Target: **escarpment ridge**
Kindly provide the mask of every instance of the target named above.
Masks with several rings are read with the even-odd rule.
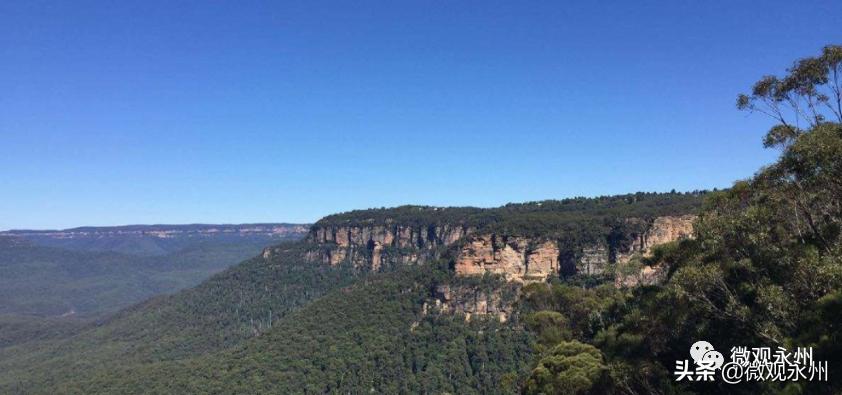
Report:
[[[545,281],[553,277],[575,275],[600,275],[612,272],[615,265],[628,263],[634,256],[647,256],[654,246],[693,236],[692,225],[703,193],[678,193],[656,194],[639,193],[629,195],[595,198],[581,198],[507,205],[497,208],[445,208],[421,206],[405,206],[389,209],[362,210],[325,217],[311,227],[306,238],[305,261],[333,266],[345,264],[364,271],[380,271],[396,265],[421,264],[438,259],[448,259],[457,276],[496,274],[511,282],[524,283]],[[273,249],[267,249],[263,255],[270,256]]]

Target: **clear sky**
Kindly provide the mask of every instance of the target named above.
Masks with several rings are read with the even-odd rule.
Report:
[[[140,223],[232,223],[266,221],[307,222],[337,211],[406,204],[497,206],[509,202],[645,191],[689,190],[727,186],[773,160],[776,152],[763,150],[760,140],[770,121],[734,110],[735,96],[764,74],[781,73],[798,57],[816,54],[824,44],[842,42],[842,1],[503,1],[190,2],[7,1],[0,3],[0,228],[43,228]]]

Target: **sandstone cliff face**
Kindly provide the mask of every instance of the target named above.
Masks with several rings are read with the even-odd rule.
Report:
[[[616,288],[627,287],[634,287],[644,285],[654,285],[663,283],[666,279],[667,275],[668,267],[665,263],[653,266],[644,266],[637,271],[629,274],[618,274],[615,278],[614,284]]]
[[[617,263],[627,263],[636,253],[647,257],[654,246],[692,236],[692,226],[695,216],[688,215],[672,217],[658,217],[642,233],[628,235],[633,240],[628,247],[613,246],[608,243],[585,246],[569,255],[565,260],[562,255],[570,249],[554,240],[539,239],[491,234],[471,234],[462,246],[455,260],[455,271],[459,276],[481,275],[485,273],[499,274],[511,282],[525,283],[545,281],[550,277],[559,274],[560,266],[571,259],[576,260],[570,265],[576,273],[595,275],[604,273]],[[650,272],[644,273],[643,282],[653,282],[662,277],[659,271],[649,268]]]
[[[652,248],[658,245],[686,238],[693,238],[693,223],[697,217],[693,215],[673,217],[660,217],[655,219],[651,227],[636,239],[632,245],[632,250],[625,254],[619,255],[617,260],[620,265],[628,264],[636,253],[644,257],[651,256]],[[646,265],[632,270],[618,270],[615,276],[615,287],[633,287],[641,285],[652,285],[659,284],[666,280],[669,264],[665,262],[660,262],[653,266]]]
[[[435,257],[438,248],[451,245],[462,238],[474,232],[475,228],[459,225],[440,225],[414,226],[388,223],[384,225],[356,226],[314,226],[307,239],[312,243],[321,247],[307,253],[306,260],[317,261],[336,266],[346,260],[357,266],[377,271],[385,264],[407,264],[420,263]]]
[[[513,303],[507,302],[502,289],[496,289],[492,291],[479,289],[471,287],[444,285],[439,285],[436,289],[434,297],[423,305],[422,315],[435,313],[444,314],[456,314],[463,315],[466,321],[470,321],[475,318],[491,318],[503,322],[509,319],[514,309]]]
[[[559,266],[559,250],[556,242],[532,240],[522,237],[510,237],[487,234],[469,238],[461,250],[455,263],[455,268],[457,275],[481,275],[485,273],[500,274],[509,281],[520,282],[544,281],[551,275],[558,272]]]
[[[692,225],[695,215],[659,217],[647,224],[630,218],[642,232],[623,234],[625,243],[612,245],[607,235],[605,241],[585,246],[579,246],[574,250],[556,240],[489,233],[477,233],[477,229],[469,226],[433,224],[423,226],[398,224],[387,220],[385,224],[362,226],[313,226],[307,238],[315,247],[307,252],[305,257],[308,261],[334,265],[348,261],[356,267],[377,271],[385,265],[422,263],[436,258],[448,247],[458,245],[453,263],[457,276],[482,275],[486,273],[498,274],[510,282],[521,283],[541,282],[559,274],[562,267],[570,267],[573,272],[592,275],[598,275],[614,269],[614,265],[627,263],[635,255],[648,256],[654,246],[686,237],[692,237]],[[639,274],[640,279],[624,278],[618,279],[618,285],[659,281],[660,270],[649,268],[650,272]]]
[[[609,252],[607,247],[602,245],[595,245],[584,247],[582,251],[581,257],[577,266],[577,272],[590,275],[598,275],[604,273],[609,264]]]
[[[692,237],[693,233],[693,223],[696,219],[696,215],[686,215],[682,216],[666,216],[656,218],[647,230],[634,238],[629,250],[617,252],[617,262],[622,263],[628,262],[633,255],[638,253],[648,257],[651,253],[652,247],[669,242],[678,240],[683,238]]]

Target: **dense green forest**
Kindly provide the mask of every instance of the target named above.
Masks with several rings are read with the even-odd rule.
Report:
[[[10,314],[0,315],[0,349],[33,341],[41,341],[64,338],[76,334],[88,324],[88,320],[71,317],[45,317]]]
[[[48,339],[0,349],[0,389],[20,388],[21,383],[55,384],[70,378],[106,370],[115,366],[128,366],[146,362],[184,358],[222,349],[267,331],[290,311],[322,295],[330,289],[349,284],[355,280],[355,274],[345,268],[335,268],[302,262],[300,258],[303,252],[298,244],[292,244],[290,248],[277,255],[270,261],[259,258],[252,259],[214,276],[197,287],[171,295],[156,297],[90,325],[71,338]]]
[[[558,237],[580,232],[597,233],[604,232],[604,227],[618,224],[618,219],[627,218],[651,219],[658,216],[684,214],[697,211],[707,190],[682,193],[673,191],[668,193],[654,193],[640,192],[631,194],[590,198],[576,198],[512,204],[494,208],[408,206],[363,210],[359,210],[327,216],[316,223],[316,227],[337,226],[362,226],[391,223],[409,227],[420,228],[446,224],[473,227],[486,231],[527,236]]]
[[[429,288],[450,277],[445,267],[424,266],[405,268],[368,279],[333,291],[282,319],[269,331],[230,349],[193,358],[145,364],[138,367],[127,365],[95,375],[68,376],[49,391],[62,389],[80,393],[151,392],[214,393],[423,393],[493,393],[514,391],[519,377],[525,377],[532,354],[530,335],[516,326],[487,321],[468,323],[460,316],[423,316],[422,306],[429,296]],[[510,377],[507,386],[500,387],[502,377]]]

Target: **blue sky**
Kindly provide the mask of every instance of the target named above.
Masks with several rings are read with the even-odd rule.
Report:
[[[760,139],[770,121],[734,110],[735,96],[764,74],[781,73],[795,58],[816,54],[824,44],[842,42],[842,2],[647,1],[515,2],[478,1],[288,2],[72,2],[10,1],[0,6],[0,228],[47,228],[138,223],[231,223],[268,221],[307,222],[340,210],[409,204],[496,206],[504,203],[576,196],[727,187],[775,158],[775,152],[761,149]]]

